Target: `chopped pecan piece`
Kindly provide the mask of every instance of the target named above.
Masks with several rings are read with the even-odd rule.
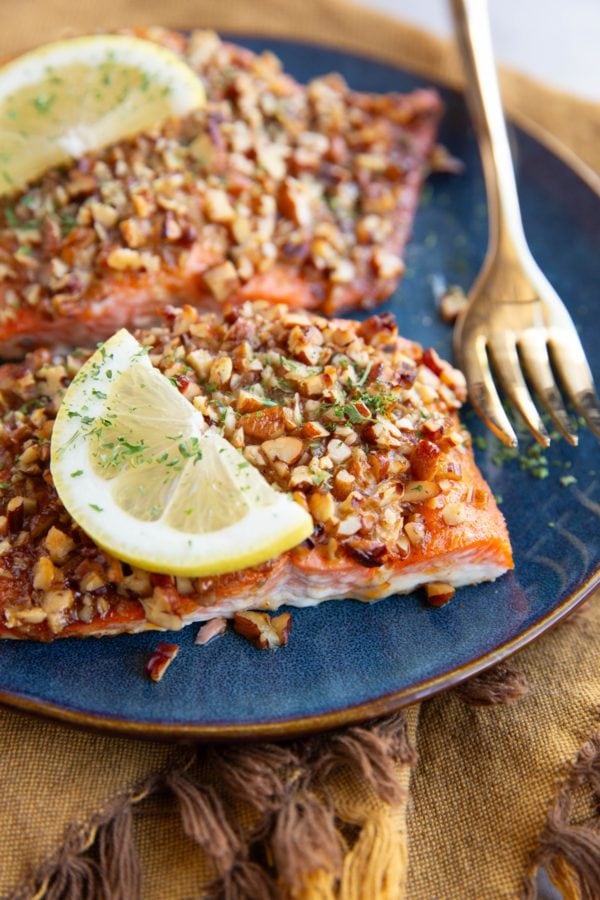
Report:
[[[347,552],[360,564],[369,568],[382,566],[387,549],[384,543],[366,539],[354,538],[346,541],[343,545]]]
[[[316,492],[311,494],[308,501],[310,512],[313,517],[317,522],[324,523],[329,521],[335,516],[335,502],[330,492]]]
[[[53,562],[59,564],[63,562],[75,547],[75,543],[73,539],[62,531],[54,526],[52,526],[49,531],[46,537],[45,542],[46,547]]]
[[[427,440],[421,440],[417,445],[411,459],[412,473],[417,480],[431,480],[435,474],[440,453],[439,447],[431,441]]]
[[[301,430],[302,436],[308,439],[314,439],[323,437],[327,437],[329,433],[325,427],[317,422],[309,421],[304,424]]]
[[[55,613],[63,613],[72,607],[75,599],[73,591],[69,589],[58,589],[46,592],[42,601],[42,605],[45,611],[50,614]]]
[[[337,500],[343,501],[352,490],[355,483],[355,476],[343,469],[339,469],[335,476],[333,484],[333,492]]]
[[[361,529],[362,525],[360,516],[356,515],[350,515],[339,524],[337,528],[337,534],[340,536],[349,536],[357,533]]]
[[[266,613],[251,611],[235,612],[233,622],[235,631],[252,643],[259,649],[274,649],[287,644],[291,628],[292,618],[288,611],[272,618]]]
[[[467,515],[467,508],[465,504],[461,502],[447,504],[442,511],[442,517],[446,525],[451,526],[455,526],[461,524],[465,519]]]
[[[220,301],[225,299],[228,296],[238,287],[239,283],[238,275],[234,265],[229,260],[203,273],[203,280],[207,287],[216,299]]]
[[[240,424],[243,429],[246,436],[262,441],[277,438],[284,434],[285,428],[285,417],[281,407],[277,406],[244,415],[240,418]]]
[[[403,501],[413,503],[421,503],[439,494],[440,488],[436,482],[428,481],[410,481],[406,483],[402,497]]]
[[[8,530],[12,533],[20,531],[23,525],[25,511],[24,504],[24,498],[20,496],[18,497],[14,497],[8,502],[6,510],[6,516],[8,524]]]
[[[165,642],[159,642],[146,664],[145,669],[150,678],[156,682],[160,682],[169,666],[178,654],[179,650],[178,645]]]
[[[351,449],[342,441],[336,438],[334,438],[329,441],[327,448],[328,457],[333,461],[334,464],[338,465],[343,463],[349,459],[352,453]]]
[[[271,619],[271,624],[278,636],[281,646],[285,646],[287,644],[291,630],[292,622],[292,615],[287,611],[276,616]]]
[[[50,588],[56,576],[56,570],[49,556],[41,556],[37,561],[34,567],[33,574],[33,587],[37,590],[48,591]]]
[[[442,582],[429,582],[425,587],[428,603],[435,607],[441,607],[451,600],[455,593],[455,588],[450,584]]]
[[[433,348],[428,348],[424,350],[421,362],[435,374],[439,376],[443,369],[445,364],[444,364],[439,355]]]
[[[225,633],[227,626],[227,619],[223,617],[216,617],[205,622],[200,628],[194,642],[197,645],[204,646],[217,637]]]
[[[266,404],[262,398],[251,392],[241,389],[238,394],[236,404],[237,411],[243,414],[255,412],[265,408]]]
[[[283,183],[280,188],[278,196],[278,205],[281,213],[301,227],[308,227],[312,224],[313,216],[311,207],[310,194],[305,185],[301,182],[294,178],[288,177]]]
[[[439,144],[434,146],[430,155],[429,161],[432,171],[458,175],[464,171],[465,167],[464,163],[459,158],[452,156],[444,145]]]
[[[300,439],[290,436],[282,436],[274,439],[265,441],[262,445],[262,451],[269,460],[274,461],[279,460],[292,466],[300,457],[304,449],[304,444]]]
[[[469,301],[461,287],[454,286],[450,286],[442,295],[439,300],[439,310],[442,320],[448,324],[453,324],[466,307]]]
[[[414,521],[406,523],[404,530],[410,542],[410,544],[416,547],[420,546],[424,543],[426,534],[424,522],[420,521]]]
[[[141,253],[134,249],[121,247],[115,249],[110,252],[107,258],[107,264],[110,268],[121,271],[126,270],[138,270],[143,268],[145,264],[144,257]]]

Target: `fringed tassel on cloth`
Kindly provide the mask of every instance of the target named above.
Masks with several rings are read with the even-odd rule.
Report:
[[[64,844],[52,857],[46,860],[30,878],[9,895],[8,900],[140,900],[140,873],[132,826],[132,808],[155,792],[162,781],[165,773],[153,773],[140,783],[112,800],[84,826],[73,824],[67,828]]]
[[[161,772],[157,772],[113,800],[84,827],[69,828],[63,847],[11,895],[12,900],[138,900],[142,894],[142,875],[135,845],[136,811],[148,797],[160,793],[162,800],[169,797],[179,814],[183,830],[204,855],[214,879],[211,885],[197,884],[198,894],[224,900],[331,900],[395,900],[400,897],[406,869],[405,841],[394,823],[393,811],[405,797],[398,783],[397,764],[409,765],[415,760],[403,713],[364,725],[283,745],[270,744],[189,749]],[[334,776],[343,770],[372,796],[362,822],[348,818],[336,804]],[[237,816],[241,803],[252,815]],[[348,846],[349,834],[359,833],[353,846]]]
[[[533,899],[536,895],[535,874],[542,866],[566,900],[597,900],[600,896],[600,732],[586,743],[579,753],[566,780],[549,812],[546,824],[540,836],[538,848],[534,855],[532,870],[526,886],[526,896]],[[586,793],[594,813],[587,821],[575,824],[571,822],[577,794]]]
[[[222,803],[213,787],[207,786],[197,786],[179,772],[174,772],[166,776],[165,782],[179,802],[179,809],[183,828],[186,834],[201,847],[212,859],[219,874],[225,874],[231,870],[240,851],[240,842],[229,822]]]
[[[286,774],[299,766],[299,757],[290,746],[271,745],[267,744],[252,747],[236,746],[209,748],[205,757],[208,767],[214,771],[218,770],[227,795],[235,800],[245,802],[268,822],[268,817],[281,806],[286,790]]]
[[[395,900],[404,894],[407,865],[407,850],[404,838],[399,832],[389,811],[384,810],[367,820],[355,845],[345,858],[339,895],[339,900],[370,900],[374,898],[381,900]]]
[[[112,803],[106,821],[95,820],[85,830],[72,826],[68,831],[64,845],[54,857],[43,864],[34,877],[11,894],[9,900],[89,900],[108,897],[112,900],[137,899],[139,895],[139,872],[136,866],[136,854],[127,837],[129,826],[126,821],[132,817],[129,806],[120,806],[116,812]],[[99,846],[100,863],[85,853],[93,846]],[[124,838],[123,844],[115,839],[117,835]]]
[[[318,796],[308,788],[309,776],[305,781],[301,776],[293,780],[281,808],[277,813],[270,842],[270,847],[276,869],[282,882],[288,887],[291,896],[294,900],[311,896],[307,889],[311,886],[314,891],[319,884],[319,896],[326,900],[333,896],[332,887],[341,872],[343,854],[340,835],[336,827],[334,808],[329,798]]]
[[[467,704],[479,706],[486,706],[511,703],[519,700],[528,693],[529,687],[525,675],[514,669],[506,663],[500,663],[493,667],[459,685],[454,691],[457,696]]]
[[[134,842],[131,804],[127,803],[116,813],[115,817],[100,828],[96,840],[98,850],[100,879],[104,895],[112,900],[127,900],[140,896],[141,890],[140,869],[136,846]]]
[[[207,895],[217,900],[259,900],[279,900],[280,895],[272,878],[264,871],[260,865],[244,860],[239,860],[217,881],[208,888]]]
[[[47,900],[94,900],[98,895],[98,871],[94,862],[85,858],[68,856],[60,860],[60,864],[55,873],[42,883],[41,891],[35,893],[34,897],[43,897]],[[24,899],[31,895],[21,894]]]
[[[395,765],[399,763],[413,765],[416,757],[408,739],[406,718],[402,713],[370,723],[366,726],[357,726],[321,739],[315,737],[312,749],[314,774],[317,779],[326,780],[335,770],[344,766],[351,765],[357,769],[362,777],[378,797],[393,805],[399,803],[402,798],[402,791],[399,785]]]

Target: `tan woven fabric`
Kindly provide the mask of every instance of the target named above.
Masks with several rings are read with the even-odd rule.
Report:
[[[597,597],[580,616],[576,616],[515,657],[514,665],[527,675],[531,693],[518,703],[500,707],[477,708],[464,705],[453,695],[444,695],[422,706],[418,740],[419,759],[411,786],[412,801],[409,818],[410,852],[409,898],[442,897],[446,900],[498,900],[518,897],[528,860],[544,822],[546,811],[565,766],[592,733],[599,730],[598,705],[600,698],[600,604]]]
[[[413,27],[391,20],[385,16],[342,0],[230,0],[172,0],[167,6],[160,0],[106,0],[99,5],[91,0],[81,0],[75,4],[62,0],[0,0],[0,9],[4,12],[0,48],[2,54],[16,53],[55,37],[95,30],[103,30],[135,24],[162,24],[172,27],[206,27],[248,34],[267,34],[325,43],[403,65],[416,72],[456,86],[462,82],[458,57],[453,47]],[[515,72],[503,71],[502,86],[505,103],[511,114],[525,117],[550,131],[596,170],[600,170],[600,106],[547,88]]]
[[[565,767],[598,726],[596,709],[600,700],[600,604],[595,600],[586,611],[521,653],[514,662],[527,676],[531,693],[516,705],[475,709],[449,694],[407,712],[408,734],[420,753],[410,788],[411,802],[392,807],[382,802],[356,770],[337,770],[324,784],[335,806],[340,833],[348,838],[338,894],[344,900],[382,900],[406,896],[411,900],[494,900],[519,897],[528,862]],[[3,816],[0,825],[0,896],[8,895],[61,846],[69,823],[81,823],[85,840],[93,840],[105,811],[126,791],[168,765],[179,752],[168,746],[93,735],[1,710],[0,715],[0,793]],[[455,54],[447,45],[408,27],[337,0],[303,0],[302,4],[275,0],[172,0],[167,6],[157,0],[81,0],[76,4],[63,0],[0,0],[3,23],[0,35],[0,55],[6,56],[63,34],[152,22],[173,26],[203,26],[316,40],[383,58],[452,84],[460,80]],[[171,798],[157,792],[147,801],[134,796],[135,832],[143,875],[143,900],[178,900],[199,896],[214,873],[197,844],[185,835]],[[504,72],[503,88],[508,110],[550,130],[591,165],[600,170],[600,108],[548,90],[516,74]],[[314,870],[294,897],[333,898],[333,878],[328,869]],[[247,807],[229,804],[228,813],[244,833],[251,830],[256,816]],[[397,781],[407,787],[410,767],[404,762],[396,767]],[[205,768],[197,777],[210,781],[212,773]]]

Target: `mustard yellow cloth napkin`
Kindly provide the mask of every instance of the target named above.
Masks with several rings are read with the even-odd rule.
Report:
[[[216,891],[227,897],[287,897],[353,900],[433,900],[494,900],[518,897],[530,889],[537,862],[544,862],[566,897],[600,897],[600,743],[598,713],[600,698],[600,603],[594,600],[579,614],[515,657],[514,664],[524,677],[502,671],[384,721],[290,744],[194,749],[92,734],[0,710],[0,897],[102,897],[183,900]],[[328,43],[390,61],[449,84],[460,84],[460,69],[453,48],[414,29],[340,0],[173,1],[167,6],[154,0],[79,0],[21,0],[18,5],[4,1],[0,53],[4,57],[61,35],[141,24],[159,24],[277,35]],[[510,113],[528,128],[544,127],[590,165],[600,170],[600,108],[550,90],[511,72],[502,73],[503,94]]]

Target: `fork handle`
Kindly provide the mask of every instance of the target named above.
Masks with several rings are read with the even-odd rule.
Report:
[[[487,193],[489,225],[489,243],[488,252],[493,252],[501,242],[506,249],[526,246],[511,154],[502,106],[491,37],[487,0],[452,0],[455,26],[467,83],[467,95],[478,139]]]

